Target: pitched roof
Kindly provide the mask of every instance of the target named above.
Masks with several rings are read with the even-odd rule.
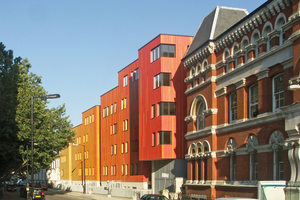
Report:
[[[248,15],[247,9],[243,9],[226,7],[217,6],[214,10],[205,17],[204,17],[190,46],[186,53],[185,58],[191,54],[196,50],[202,46],[204,44],[211,40],[213,40],[216,38],[225,31],[243,18]]]

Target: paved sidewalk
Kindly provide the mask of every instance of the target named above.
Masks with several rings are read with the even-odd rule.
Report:
[[[130,200],[133,198],[118,197],[114,196],[108,197],[107,195],[101,194],[84,194],[81,192],[65,191],[57,189],[47,189],[50,191],[54,193],[62,194],[64,195],[78,197],[83,199],[98,200]]]

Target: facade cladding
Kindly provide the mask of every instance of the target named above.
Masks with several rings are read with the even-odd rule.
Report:
[[[186,179],[182,188],[187,198],[212,199],[228,196],[249,197],[258,198],[258,181],[286,181],[286,197],[292,199],[298,194],[297,188],[300,184],[299,157],[300,89],[296,90],[299,86],[300,22],[299,1],[283,0],[269,0],[249,14],[246,10],[218,6],[204,18],[195,36],[159,35],[137,51],[139,58],[118,73],[118,86],[101,96],[101,107],[97,106],[83,113],[83,124],[73,128],[77,132],[75,143],[85,142],[85,151],[89,151],[85,172],[88,179],[101,187],[110,181],[121,182],[123,187],[150,189],[159,194],[164,188],[174,191],[174,178],[182,177]],[[83,175],[82,156],[82,145],[75,146],[71,144],[69,148],[61,152],[61,179],[70,184],[74,182],[79,185]],[[87,125],[86,120],[93,122]]]

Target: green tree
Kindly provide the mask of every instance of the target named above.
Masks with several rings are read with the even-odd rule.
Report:
[[[67,116],[65,116],[66,109],[64,104],[56,108],[47,109],[47,105],[49,102],[42,98],[38,98],[47,95],[47,93],[41,85],[41,77],[29,71],[31,66],[27,59],[24,59],[19,66],[18,89],[18,93],[17,98],[18,102],[16,114],[16,120],[19,131],[18,133],[18,137],[22,144],[19,149],[23,160],[22,167],[25,168],[27,160],[26,144],[29,146],[29,161],[31,156],[31,96],[36,97],[34,98],[33,109],[34,137],[34,143],[38,143],[34,148],[34,161],[35,169],[48,169],[52,161],[59,156],[59,151],[67,147],[69,142],[75,134],[72,130],[72,125]]]
[[[16,114],[17,98],[18,91],[17,86],[18,75],[19,65],[21,61],[21,58],[14,59],[13,55],[13,51],[9,50],[5,50],[5,47],[3,43],[0,43],[0,139],[0,158],[1,162],[0,167],[0,178],[4,178],[8,176],[11,172],[16,170],[18,165],[21,161],[19,150],[20,143],[18,139],[17,134],[18,128],[15,119]]]

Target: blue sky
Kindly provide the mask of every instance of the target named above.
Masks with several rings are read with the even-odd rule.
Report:
[[[67,111],[66,113],[74,126],[81,124],[81,116],[83,112],[96,105],[100,105],[100,96],[118,85],[117,80],[118,71],[125,67],[138,58],[138,49],[160,34],[169,34],[194,36],[203,18],[217,6],[223,6],[247,9],[249,13],[267,1],[255,0],[250,1],[234,0],[212,0],[208,1],[200,0],[111,0],[13,0],[0,0],[0,28],[0,42],[4,42],[5,47],[14,51],[14,57],[18,56],[28,59],[32,66],[31,71],[42,77],[42,85],[49,93],[59,93],[62,98],[53,100],[49,103],[49,107],[56,107],[65,103]]]

